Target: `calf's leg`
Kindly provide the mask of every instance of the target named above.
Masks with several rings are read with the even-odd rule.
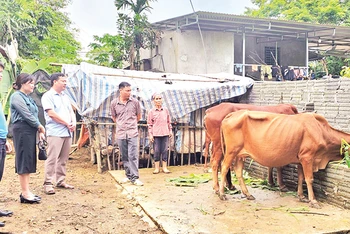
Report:
[[[281,192],[288,192],[288,189],[286,185],[284,184],[282,175],[282,171],[283,167],[278,167],[276,168],[277,172],[277,179],[278,185],[280,189]]]
[[[305,161],[302,160],[301,165],[302,163],[302,167],[304,174],[306,185],[307,183],[308,197],[310,202],[310,206],[316,208],[321,208],[316,199],[313,190],[313,186],[312,188],[314,178],[313,175],[313,163],[311,160]]]
[[[282,167],[278,167],[276,168],[277,174],[277,179],[278,185],[280,189],[281,192],[287,192],[288,190],[288,189],[284,183],[283,181],[282,172]],[[273,173],[273,169],[272,167],[268,167],[268,182],[270,186],[274,186]]]
[[[207,133],[206,135],[204,149],[203,155],[204,157],[204,172],[208,172],[208,165],[209,149],[210,143],[211,141]]]
[[[211,161],[212,167],[213,186],[213,188],[214,192],[218,194],[219,192],[219,186],[218,175],[219,163],[221,162],[222,154],[222,150],[220,149],[221,145],[220,143],[220,147],[216,147],[218,146],[213,142],[213,152]]]
[[[234,166],[234,170],[243,194],[245,195],[248,200],[255,200],[255,197],[250,194],[246,186],[244,181],[243,174],[244,161],[245,160],[237,158],[239,159],[235,160]]]
[[[305,197],[303,193],[303,189],[302,184],[303,186],[304,176],[303,169],[301,165],[297,165],[298,173],[298,182],[297,193],[299,200],[299,201],[304,202],[309,202],[309,200]]]
[[[219,196],[221,200],[226,200],[226,196],[224,192],[225,192],[226,176],[229,170],[229,168],[232,163],[232,161],[227,159],[227,160],[224,159],[221,165],[221,179],[219,192]],[[214,173],[214,170],[213,171]]]

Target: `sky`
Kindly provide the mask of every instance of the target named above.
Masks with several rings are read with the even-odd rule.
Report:
[[[83,48],[93,41],[93,35],[101,36],[106,33],[113,34],[117,34],[116,23],[117,11],[113,0],[72,0],[72,3],[67,7],[66,11],[73,23],[73,27],[78,28],[80,32],[77,39],[82,43]],[[148,13],[148,19],[151,23],[191,13],[193,12],[190,0],[158,0],[158,1],[150,3],[152,8],[151,13]],[[235,14],[239,15],[244,13],[246,7],[254,7],[250,0],[191,0],[195,11],[206,11],[222,13]]]

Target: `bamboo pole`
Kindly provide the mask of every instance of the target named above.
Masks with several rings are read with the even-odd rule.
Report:
[[[197,163],[196,152],[196,131],[197,133],[196,128],[196,111],[194,111],[194,161],[195,165]]]
[[[117,147],[116,146],[115,139],[116,129],[116,125],[115,122],[112,126],[112,138],[111,136],[113,148],[112,153],[112,163],[113,161],[112,167],[114,171],[115,169],[115,162],[116,164],[115,156]]]
[[[200,164],[202,164],[203,150],[203,131],[201,128],[200,133],[200,147],[201,151],[200,158]],[[203,124],[203,112],[201,108],[200,110],[200,125],[202,128]]]
[[[108,148],[108,137],[107,133],[108,134],[107,130],[107,126],[104,127],[105,132],[106,144],[107,155],[105,156],[107,156],[107,160],[108,170],[109,170],[113,169],[111,168],[110,155]]]
[[[174,143],[174,147],[173,160],[173,164],[175,167],[176,163],[177,154],[176,145],[176,136],[178,128],[176,126],[173,131]]]
[[[189,141],[188,146],[189,151],[188,154],[188,167],[190,165],[191,157],[191,130],[190,126],[188,126],[188,130],[189,138],[188,136]]]
[[[184,150],[184,138],[185,128],[182,128],[182,132],[180,133],[182,133],[181,146],[182,149],[181,154],[181,166],[183,166],[183,156],[184,152],[183,154]]]
[[[98,173],[102,173],[102,163],[100,149],[100,143],[99,134],[100,136],[98,126],[95,126],[95,144],[94,142],[96,156],[97,160]]]
[[[96,73],[92,73],[93,75],[106,76],[116,77],[131,78],[142,79],[149,80],[168,81],[184,81],[203,82],[222,82],[223,80],[220,78],[211,77],[207,76],[199,76],[197,75],[196,77],[206,78],[212,80],[194,79],[182,79],[170,77],[166,77],[166,75],[162,74],[161,73],[161,77],[145,77],[132,75],[122,74],[114,74]],[[224,81],[238,81],[239,80],[226,78],[225,79]]]

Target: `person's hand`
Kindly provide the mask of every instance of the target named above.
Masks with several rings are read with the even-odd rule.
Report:
[[[171,131],[169,134],[169,138],[172,138],[173,137],[173,133]]]
[[[45,130],[44,126],[40,125],[39,124],[38,131],[39,133],[43,133],[45,136]]]
[[[154,137],[153,136],[149,136],[150,143],[151,141],[153,144],[154,140]]]
[[[46,139],[45,134],[43,133],[39,133],[39,141],[42,141]]]
[[[76,128],[76,124],[73,123],[69,123],[71,124],[67,124],[69,125],[67,126],[70,131],[73,132],[75,129]]]
[[[6,149],[6,153],[11,153],[12,151],[12,145],[8,142],[7,141],[5,145]]]

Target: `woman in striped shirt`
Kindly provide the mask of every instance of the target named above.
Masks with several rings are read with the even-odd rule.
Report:
[[[152,100],[154,101],[154,107],[149,111],[147,120],[150,143],[151,141],[154,145],[154,151],[155,169],[152,174],[158,174],[160,170],[160,160],[162,160],[162,169],[164,173],[171,173],[167,168],[167,160],[168,156],[167,152],[169,144],[169,137],[172,137],[172,128],[171,121],[168,109],[162,106],[162,96],[157,93],[152,96]]]

